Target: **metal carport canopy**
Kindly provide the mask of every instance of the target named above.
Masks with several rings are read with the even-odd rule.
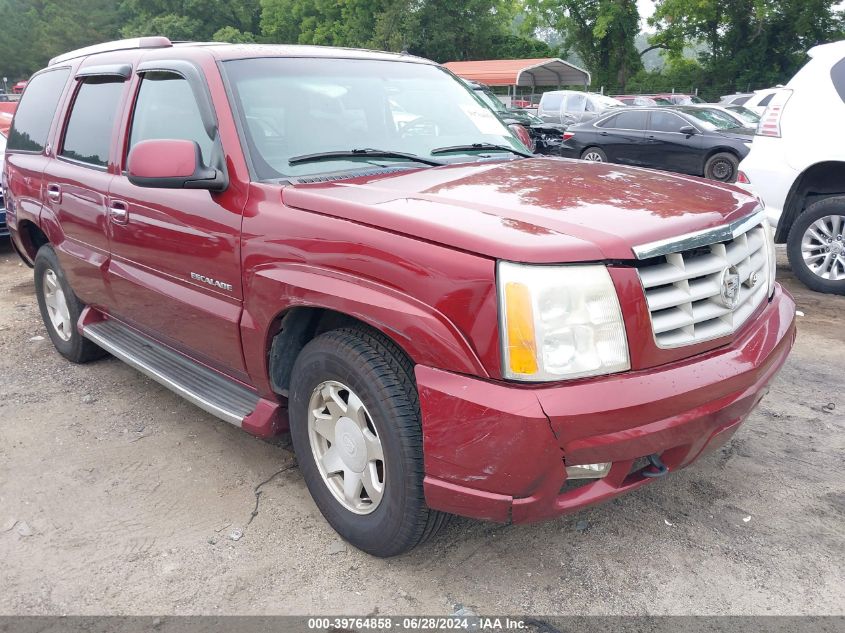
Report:
[[[492,86],[523,86],[528,87],[574,85],[589,85],[591,78],[589,72],[558,58],[537,59],[462,61],[449,62],[443,65],[460,77]]]

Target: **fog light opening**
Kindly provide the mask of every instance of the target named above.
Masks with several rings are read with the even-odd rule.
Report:
[[[609,473],[612,463],[609,462],[605,463],[600,463],[576,465],[566,467],[567,479],[596,479],[605,477]]]

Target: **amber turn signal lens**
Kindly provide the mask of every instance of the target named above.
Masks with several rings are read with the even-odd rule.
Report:
[[[507,339],[509,366],[512,373],[522,375],[528,375],[535,374],[538,370],[537,354],[533,312],[530,291],[526,286],[520,283],[510,282],[505,285],[505,303],[506,309]]]

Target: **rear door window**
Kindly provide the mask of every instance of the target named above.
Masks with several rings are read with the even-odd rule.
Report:
[[[122,80],[108,79],[89,79],[80,84],[68,120],[60,156],[80,162],[99,167],[105,167],[108,163],[113,127],[118,108],[125,84]]]
[[[584,95],[578,94],[570,94],[567,98],[564,112],[576,114],[584,111],[586,103],[586,99]]]
[[[69,68],[61,68],[38,74],[30,80],[18,107],[13,125],[9,132],[8,149],[39,153],[44,150],[52,121],[70,72]]]
[[[647,112],[635,110],[619,113],[614,119],[612,125],[606,125],[603,127],[611,127],[616,129],[631,130],[644,130],[646,126]]]

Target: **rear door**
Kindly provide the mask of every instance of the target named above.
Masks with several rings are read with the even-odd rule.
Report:
[[[600,144],[611,162],[626,164],[641,165],[645,159],[643,155],[645,131],[648,111],[632,110],[625,110],[614,116],[603,121],[599,129]]]
[[[247,187],[230,184],[226,192],[214,193],[204,190],[143,188],[132,184],[123,172],[112,180],[109,199],[112,261],[108,272],[116,297],[115,314],[137,328],[208,365],[242,379],[244,368],[239,329],[242,304],[240,248],[240,228]],[[201,71],[190,62],[179,60],[140,66],[135,83],[134,105],[123,145],[123,166],[130,151],[140,141],[155,139],[178,139],[195,141],[200,147],[205,164],[209,164],[213,152],[224,151],[217,132],[215,111],[208,85]],[[204,117],[214,119],[206,126]]]
[[[110,159],[116,128],[115,121],[126,96],[127,80],[131,72],[130,64],[109,66],[95,66],[90,70],[80,70],[75,77],[71,100],[60,129],[55,160],[50,161],[44,172],[47,205],[58,222],[64,239],[56,245],[66,274],[74,291],[84,303],[101,307],[110,304],[106,276],[109,248],[107,225],[107,195],[113,175]]]
[[[701,150],[698,135],[689,135],[680,132],[681,128],[693,125],[680,116],[672,112],[664,111],[652,111],[651,113],[642,153],[644,166],[676,172],[693,174],[700,173],[699,168],[701,161]]]
[[[26,220],[39,223],[42,209],[43,172],[49,161],[51,150],[48,144],[57,109],[69,80],[71,72],[70,67],[46,68],[31,79],[18,107],[15,118],[9,132],[4,165],[8,227],[15,230],[19,221]],[[28,236],[14,233],[19,248],[26,252],[28,244],[22,243]]]

